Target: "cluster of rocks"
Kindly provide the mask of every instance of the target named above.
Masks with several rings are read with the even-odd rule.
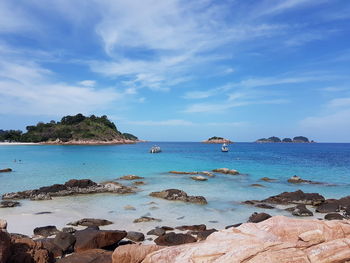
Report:
[[[240,174],[237,170],[225,168],[220,168],[210,171],[200,171],[202,172],[194,171],[190,172],[182,171],[169,171],[168,173],[172,174],[181,175],[194,175],[189,178],[196,181],[207,181],[209,177],[215,177],[215,173],[227,174],[232,175],[238,175]]]
[[[350,218],[350,196],[345,197],[338,199],[326,199],[321,195],[317,193],[305,193],[299,190],[292,192],[284,192],[280,194],[273,196],[267,198],[263,200],[249,200],[242,203],[265,209],[272,209],[276,208],[273,205],[278,205],[289,206],[285,210],[289,211],[295,216],[313,216],[315,212],[322,213],[326,213],[324,219],[329,220],[339,219]],[[312,208],[314,212],[310,210]]]
[[[180,201],[192,203],[201,204],[207,204],[207,200],[202,196],[190,196],[185,192],[181,190],[177,189],[169,189],[158,192],[154,192],[150,193],[150,196],[167,200],[174,201]]]
[[[43,200],[49,200],[53,197],[74,195],[83,194],[106,193],[127,194],[135,193],[138,188],[123,185],[117,182],[112,181],[106,182],[99,184],[89,179],[83,179],[79,180],[75,179],[72,179],[63,184],[55,184],[50,186],[42,187],[38,189],[9,193],[5,193],[2,197],[2,199],[16,200],[20,199]]]

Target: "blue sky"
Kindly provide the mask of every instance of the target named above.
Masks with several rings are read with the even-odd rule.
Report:
[[[81,113],[85,114],[108,115],[121,131],[133,133],[143,139],[170,141],[199,141],[215,135],[229,138],[235,141],[252,141],[258,138],[271,136],[288,137],[304,135],[317,141],[330,142],[350,142],[350,0],[230,0],[226,1],[192,0],[117,0],[113,1],[101,0],[21,0],[17,1],[5,0],[0,2],[0,129],[21,129],[39,121],[59,120],[63,115]]]

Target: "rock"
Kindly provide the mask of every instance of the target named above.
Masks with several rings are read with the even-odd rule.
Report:
[[[216,175],[211,172],[207,171],[203,171],[199,173],[205,176],[212,177],[216,177],[214,176]]]
[[[270,182],[276,181],[276,179],[271,178],[267,177],[264,177],[260,178],[261,181]]]
[[[193,179],[191,180],[200,181],[207,181],[208,179],[202,176],[193,176],[189,178]]]
[[[153,229],[147,232],[147,235],[151,235],[160,236],[164,235],[166,232],[166,230],[162,228],[157,228]]]
[[[145,238],[144,234],[140,232],[130,231],[128,233],[127,231],[127,235],[126,238],[132,241],[137,242],[141,242],[145,240]]]
[[[135,175],[126,175],[121,177],[118,179],[125,180],[133,180],[144,179],[144,177],[142,177]]]
[[[320,182],[310,181],[312,180],[306,180],[294,175],[295,176],[293,176],[287,180],[290,183],[298,184],[302,183],[315,184],[324,184]]]
[[[227,139],[220,137],[214,136],[210,138],[201,142],[205,143],[220,144],[225,144],[223,143],[227,144],[234,143],[228,139]]]
[[[80,231],[76,231],[75,235],[76,239],[74,250],[77,252],[79,252],[91,249],[102,248],[117,244],[121,240],[127,236],[127,232],[123,231],[113,230],[97,230],[90,228]]]
[[[147,184],[143,181],[135,181],[134,180],[133,185],[144,185]]]
[[[7,224],[5,220],[1,220],[0,241],[0,262],[2,263],[6,263],[11,254],[11,239],[9,235],[6,230]]]
[[[177,174],[190,175],[194,175],[199,173],[197,172],[190,172],[176,171],[169,171],[169,173],[173,174]]]
[[[297,206],[293,208],[292,215],[297,216],[313,216],[313,214],[309,209],[308,210],[304,204],[298,204]]]
[[[172,227],[164,226],[160,227],[166,231],[171,231],[175,229]]]
[[[35,241],[39,241],[43,244],[43,248],[47,250],[52,256],[56,258],[58,257],[62,257],[64,254],[63,250],[56,245],[55,245],[53,241],[55,239],[51,238],[47,238],[43,239],[40,239]]]
[[[157,219],[152,217],[147,216],[143,216],[139,218],[134,220],[133,223],[137,223],[148,222],[152,221],[161,222],[161,219]]]
[[[155,252],[148,254],[141,263],[172,262],[209,262],[232,263],[236,262],[255,263],[265,262],[272,263],[285,263],[289,262],[308,263],[336,263],[349,261],[350,255],[349,245],[350,231],[349,223],[345,221],[323,221],[311,219],[298,219],[279,216],[275,216],[257,224],[247,223],[243,224],[237,228],[232,228],[216,232],[212,234],[204,241],[172,247],[164,248]]]
[[[173,246],[183,244],[196,242],[198,240],[192,236],[188,234],[179,234],[172,232],[171,232],[161,236],[160,236],[153,241],[158,245],[163,246]]]
[[[325,200],[323,196],[317,193],[305,193],[300,190],[298,190],[294,192],[284,192],[278,195],[269,197],[269,198],[262,200],[262,202],[270,203],[275,204],[297,204],[314,205],[318,205],[322,203]]]
[[[100,249],[93,249],[89,250],[78,253],[73,254],[62,259],[60,259],[55,263],[112,263],[112,253],[113,252]]]
[[[0,204],[0,208],[10,208],[18,206],[20,206],[20,203],[16,201],[1,201]]]
[[[272,216],[266,213],[255,213],[257,212],[254,213],[249,217],[248,222],[254,223],[258,223],[270,218]]]
[[[4,169],[0,169],[0,173],[11,172],[12,172],[12,169],[10,168],[6,168]]]
[[[265,209],[272,209],[276,208],[272,206],[267,204],[259,203],[260,204],[257,204],[254,206],[260,208]]]
[[[54,184],[54,185],[42,187],[35,191],[36,194],[43,194],[54,193],[67,190],[68,189],[66,185],[58,184]]]
[[[43,242],[39,241],[35,241],[29,238],[18,238],[15,236],[11,236],[11,253],[8,262],[15,263],[33,263],[31,262],[40,263],[53,263],[54,259],[53,255],[46,249],[44,247]]]
[[[326,214],[324,218],[327,220],[343,220],[344,218],[344,216],[343,216],[338,213],[329,213],[327,214]]]
[[[176,189],[168,189],[158,192],[152,192],[150,195],[150,196],[164,199],[169,200],[176,201],[180,201],[194,203],[203,204],[207,204],[207,203],[206,199],[202,196],[189,196],[183,191]]]
[[[80,220],[68,223],[67,225],[78,226],[78,225],[83,226],[103,226],[112,224],[114,223],[108,220],[103,219],[85,218]]]
[[[75,228],[71,227],[64,227],[63,229],[62,227],[62,232],[67,233],[71,233],[72,234],[76,232],[77,230]]]
[[[201,241],[207,239],[207,237],[213,233],[219,231],[215,229],[209,229],[207,230],[201,231],[196,234],[198,241]]]
[[[342,210],[350,209],[350,196],[347,196],[340,199],[327,199],[316,208],[316,211],[322,213],[338,212]]]
[[[96,185],[98,184],[89,179],[83,179],[79,180],[75,179],[72,179],[70,180],[64,184],[66,187],[71,188],[86,188],[94,186],[98,186]]]
[[[54,212],[47,211],[44,211],[40,212],[34,213],[34,215],[42,215],[47,214],[51,214]]]
[[[112,257],[112,262],[115,263],[139,263],[149,254],[158,250],[162,248],[161,246],[153,245],[131,244],[133,245],[126,245],[117,247],[114,251]]]
[[[177,229],[181,231],[205,231],[206,229],[206,225],[202,224],[198,225],[185,225],[174,228]]]
[[[55,237],[53,241],[53,243],[63,251],[65,252],[72,251],[73,251],[74,245],[76,241],[76,238],[72,234],[63,232],[59,232]]]
[[[237,170],[231,169],[231,170],[227,168],[217,168],[219,169],[214,169],[213,172],[226,174],[235,175],[239,175],[239,172]]]
[[[42,227],[38,227],[33,230],[35,236],[36,235],[46,237],[57,234],[59,232],[56,226],[44,226]]]
[[[260,184],[252,184],[249,186],[254,187],[266,187],[264,185]]]
[[[35,195],[34,195],[30,197],[30,200],[36,201],[47,200],[52,200],[51,195],[47,193],[40,193]]]
[[[128,210],[136,210],[136,208],[130,205],[128,205],[123,207],[125,208],[123,209]]]
[[[7,228],[7,221],[3,219],[0,219],[0,232],[2,230],[6,230]]]

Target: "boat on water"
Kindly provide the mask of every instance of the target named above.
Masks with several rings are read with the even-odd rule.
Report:
[[[158,146],[153,146],[152,148],[151,146],[150,153],[160,153],[161,152],[161,148]]]
[[[221,148],[222,152],[228,152],[229,150],[228,145],[224,143]]]

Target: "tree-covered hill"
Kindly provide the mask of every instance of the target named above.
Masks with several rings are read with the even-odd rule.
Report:
[[[130,140],[135,141],[139,138],[131,134],[127,133],[120,133],[114,123],[109,120],[106,115],[99,117],[92,115],[88,117],[81,114],[78,114],[74,116],[65,116],[58,122],[52,121],[48,123],[40,122],[36,125],[26,127],[27,131],[25,134],[20,131],[2,131],[0,134],[0,141],[5,141],[38,142],[61,141],[61,142],[78,141],[99,141],[104,142],[120,140]]]

